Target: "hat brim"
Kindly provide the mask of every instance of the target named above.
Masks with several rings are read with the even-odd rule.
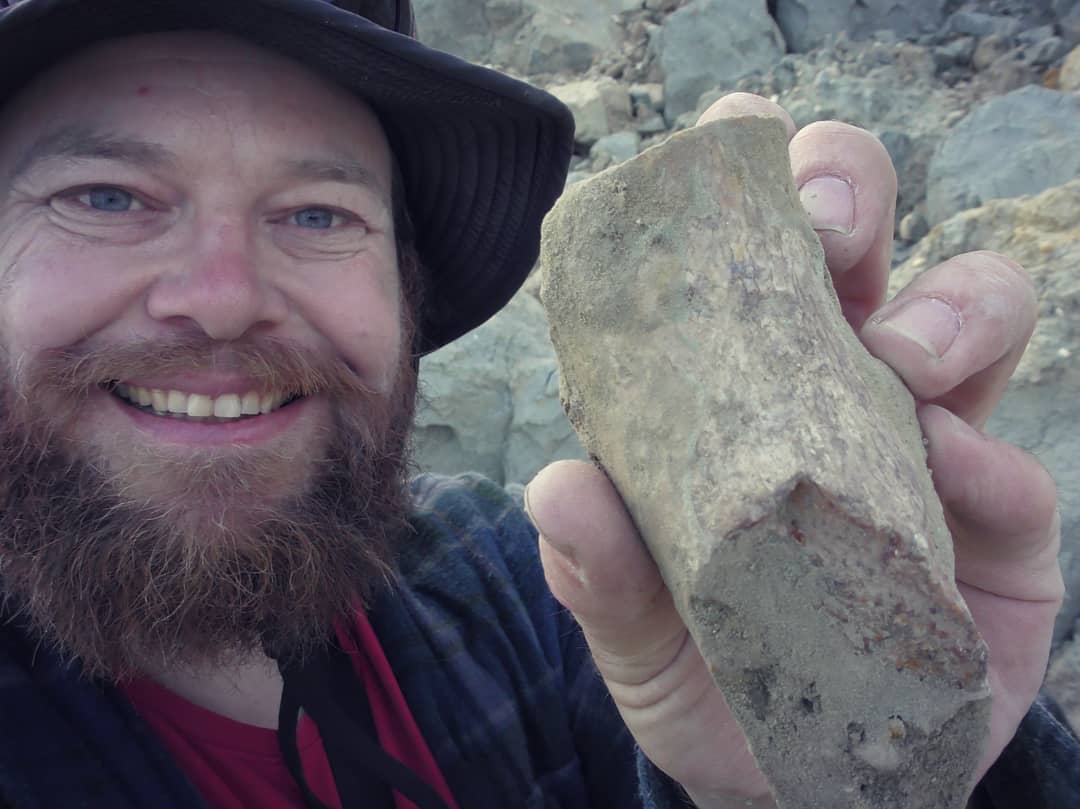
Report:
[[[415,226],[417,248],[429,279],[418,347],[421,354],[435,350],[484,322],[508,301],[524,281],[538,256],[541,221],[563,189],[573,146],[574,123],[570,111],[554,97],[523,82],[431,48],[321,0],[25,0],[0,13],[0,105],[36,75],[81,48],[99,40],[148,32],[210,29],[232,34],[292,57],[368,101],[378,114],[402,171],[407,203]]]

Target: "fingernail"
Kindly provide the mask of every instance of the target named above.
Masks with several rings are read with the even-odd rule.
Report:
[[[524,488],[523,495],[523,510],[538,533],[541,533],[540,529],[533,515],[530,505],[530,489],[531,483]]]
[[[553,542],[547,537],[535,518],[532,511],[529,500],[530,486],[526,486],[523,495],[523,509],[526,515],[533,525],[541,539],[566,559],[575,571],[578,567],[577,562],[570,548],[564,546],[560,544]]]
[[[941,358],[951,346],[959,334],[963,324],[960,314],[946,301],[936,298],[916,298],[907,302],[883,319],[875,317],[871,320],[874,325],[888,328],[917,344],[932,357]]]
[[[839,177],[827,175],[811,179],[800,188],[799,195],[803,206],[809,215],[813,229],[840,233],[846,235],[853,233],[855,201],[853,188],[850,183]]]

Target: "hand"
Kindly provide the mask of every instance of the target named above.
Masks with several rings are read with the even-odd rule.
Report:
[[[954,539],[957,583],[989,648],[992,715],[990,735],[985,744],[979,776],[997,759],[1037,694],[1048,658],[1053,621],[1064,593],[1057,558],[1060,536],[1055,487],[1047,472],[1030,454],[979,432],[1001,396],[1033,330],[1037,311],[1032,284],[1020,267],[990,252],[961,255],[927,271],[886,305],[885,300],[890,264],[897,177],[884,147],[867,131],[835,122],[814,123],[796,134],[792,119],[775,104],[745,93],[720,99],[698,122],[742,114],[771,114],[787,122],[795,181],[820,237],[844,315],[871,352],[894,369],[916,397],[934,479]],[[541,534],[541,556],[550,588],[579,621],[596,663],[629,729],[648,758],[685,788],[699,807],[774,806],[767,784],[749,752],[743,735],[710,677],[615,489],[601,471],[584,462],[559,462],[544,469],[529,486],[525,502]]]

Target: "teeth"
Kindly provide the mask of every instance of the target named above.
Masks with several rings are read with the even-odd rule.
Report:
[[[170,390],[167,395],[167,409],[169,413],[186,414],[188,409],[188,395],[178,391]]]
[[[237,418],[242,415],[240,397],[234,394],[229,394],[218,397],[213,403],[213,416],[223,418]],[[193,415],[191,413],[189,407],[189,415]]]
[[[281,392],[262,393],[251,391],[241,396],[237,394],[224,394],[215,398],[201,394],[190,394],[176,390],[151,389],[119,382],[113,389],[117,395],[143,407],[150,407],[160,415],[170,414],[192,418],[238,419],[243,417],[269,413],[279,409],[289,396]]]
[[[188,416],[199,418],[204,418],[213,415],[214,411],[214,400],[208,396],[196,394],[192,394],[188,398],[186,412]],[[170,405],[172,398],[172,394],[170,391]]]

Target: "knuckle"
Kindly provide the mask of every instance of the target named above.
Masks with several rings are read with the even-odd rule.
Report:
[[[883,193],[895,198],[897,186],[897,177],[891,157],[881,140],[866,129],[847,123],[829,120],[810,123],[797,132],[791,142],[792,152],[812,161],[811,155],[829,155],[847,167],[853,175],[873,177]]]
[[[918,397],[925,400],[932,400],[937,399],[947,394],[963,381],[963,371],[949,364],[938,362],[928,362],[913,373],[909,373],[905,381],[909,388]]]
[[[823,140],[847,142],[856,146],[861,149],[868,149],[877,157],[882,157],[892,162],[884,145],[874,134],[863,128],[840,121],[829,120],[810,123],[801,129],[796,136],[796,140],[800,143],[810,140]]]
[[[733,92],[724,96],[712,104],[699,118],[697,123],[701,124],[720,119],[742,116],[755,115],[774,117],[780,119],[785,125],[788,131],[789,137],[795,134],[795,125],[790,115],[781,105],[767,98],[746,92]]]
[[[992,251],[983,250],[966,253],[961,256],[968,265],[980,273],[999,280],[1035,297],[1035,285],[1032,277],[1020,264],[1001,254]]]
[[[974,305],[972,309],[980,314],[1013,325],[1009,333],[1029,333],[1034,327],[1038,311],[1037,291],[1031,275],[1015,262],[999,254],[988,251],[976,251],[956,257],[958,264],[965,272],[969,299]]]

